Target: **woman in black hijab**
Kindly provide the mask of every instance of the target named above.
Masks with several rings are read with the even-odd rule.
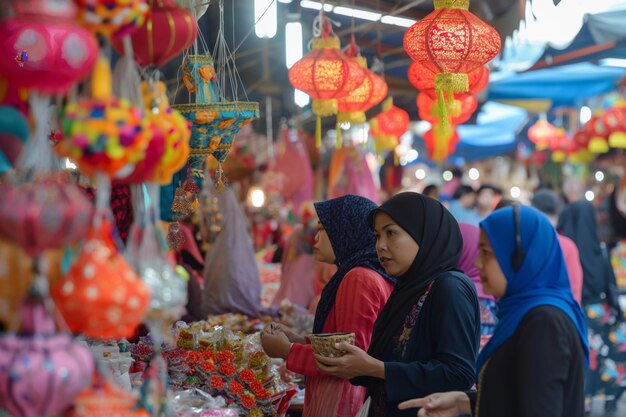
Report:
[[[597,357],[597,364],[592,364],[588,372],[586,384],[587,409],[589,409],[591,398],[602,391],[606,397],[605,410],[609,412],[614,411],[617,405],[616,399],[620,396],[623,389],[619,387],[619,382],[626,378],[625,363],[618,358],[621,356],[619,344],[613,341],[611,336],[614,326],[623,315],[619,303],[615,276],[611,266],[606,248],[602,246],[597,235],[597,226],[595,208],[585,200],[579,200],[567,206],[560,215],[557,230],[574,241],[578,248],[583,271],[582,305],[586,318],[592,355]]]
[[[369,223],[377,237],[377,255],[387,273],[398,277],[398,282],[375,324],[370,348],[367,353],[356,347],[345,344],[337,346],[347,354],[340,358],[316,357],[320,369],[329,374],[345,378],[354,378],[352,383],[366,386],[371,400],[370,416],[400,417],[414,415],[410,410],[398,411],[397,404],[416,395],[427,395],[444,389],[469,390],[475,381],[475,364],[480,336],[480,318],[477,294],[473,282],[457,269],[463,243],[458,225],[450,213],[437,201],[416,193],[409,192],[396,195],[369,214]]]

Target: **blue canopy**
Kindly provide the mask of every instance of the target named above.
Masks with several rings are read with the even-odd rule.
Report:
[[[552,100],[555,106],[564,105],[574,105],[585,99],[610,92],[615,89],[616,85],[626,74],[626,68],[608,67],[595,65],[590,63],[581,63],[572,65],[548,68],[524,73],[496,73],[491,75],[489,94],[489,100],[546,99]]]

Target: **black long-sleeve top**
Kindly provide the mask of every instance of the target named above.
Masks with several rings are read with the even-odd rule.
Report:
[[[415,410],[398,411],[397,406],[400,402],[438,392],[470,389],[475,382],[475,363],[480,337],[480,316],[477,295],[474,285],[464,274],[447,272],[438,277],[422,308],[416,323],[411,332],[404,356],[400,359],[394,357],[392,345],[388,349],[388,357],[383,358],[385,369],[385,380],[361,377],[353,379],[353,383],[368,386],[368,395],[374,397],[380,394],[379,390],[384,390],[385,409],[382,414],[386,417],[402,417],[415,416]],[[374,411],[371,415],[381,415]]]
[[[550,306],[541,306],[530,311],[520,324],[513,336],[497,349],[484,365],[478,378],[478,393],[469,393],[474,417],[581,417],[584,412],[584,353],[580,339],[576,329],[568,316],[558,308]],[[478,409],[475,407],[478,398]]]

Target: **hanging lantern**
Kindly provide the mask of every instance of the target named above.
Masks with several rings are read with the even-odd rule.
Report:
[[[431,160],[439,162],[445,160],[449,155],[453,153],[459,140],[458,132],[454,129],[447,129],[440,124],[436,124],[424,134],[424,140],[425,146],[429,154]]]
[[[135,59],[140,66],[144,67],[153,66],[158,67],[163,65],[190,47],[196,38],[198,31],[197,22],[189,11],[178,6],[174,0],[148,0],[149,10],[145,18],[144,24],[130,35],[132,43]],[[123,41],[118,39],[111,44],[120,55],[124,53]]]
[[[71,335],[56,332],[54,323],[41,300],[33,301],[29,300],[24,303],[19,314],[22,318],[20,332],[5,334],[0,340],[0,408],[5,410],[15,417],[34,417],[59,415],[71,406],[74,399],[88,384],[94,368],[93,358],[89,349],[81,343],[73,339]]]
[[[622,149],[626,148],[626,103],[622,102],[616,102],[614,106],[606,110],[602,116],[602,121],[609,131],[608,143],[611,148],[618,148]]]
[[[538,120],[534,125],[529,128],[528,132],[528,136],[529,140],[535,144],[538,151],[541,151],[547,149],[558,134],[556,127],[547,121],[543,120]]]
[[[435,82],[436,74],[432,72],[422,64],[414,61],[410,64],[408,72],[408,78],[413,86],[433,99],[437,99],[437,94],[434,88]],[[482,66],[468,73],[469,90],[465,93],[454,93],[454,99],[462,99],[469,95],[475,95],[483,91],[489,83],[489,70],[486,66]]]
[[[558,163],[562,163],[566,160],[567,156],[575,151],[575,144],[573,140],[568,136],[566,130],[563,128],[556,128],[556,136],[552,140],[549,146],[552,151],[551,157],[553,161]]]
[[[384,79],[371,71],[367,69],[366,58],[359,56],[354,58],[362,69],[365,75],[363,83],[358,87],[345,96],[338,99],[338,111],[337,122],[340,123],[348,122],[352,124],[361,124],[365,123],[366,119],[365,111],[378,104],[383,100],[387,93],[388,87]]]
[[[476,97],[471,95],[465,95],[465,97],[461,99],[454,99],[449,105],[448,113],[450,125],[459,125],[465,123],[472,115],[476,111],[478,104]],[[418,95],[417,102],[418,110],[420,118],[433,124],[437,123],[439,119],[438,105],[437,100],[434,100],[429,96],[423,92]]]
[[[588,145],[588,149],[591,153],[600,154],[608,152],[609,148],[608,140],[609,132],[600,115],[594,115],[583,127],[584,130],[590,138]]]
[[[0,56],[0,73],[14,86],[34,89],[40,92],[49,94],[64,93],[73,85],[80,81],[89,74],[96,60],[98,48],[95,38],[88,31],[74,23],[76,8],[70,0],[45,1],[37,0],[22,0],[14,2],[15,15],[0,23],[0,45],[2,52]]]
[[[117,250],[112,240],[112,225],[102,218],[100,229],[93,229],[81,249],[74,263],[66,274],[51,291],[52,296],[59,311],[72,331],[92,338],[106,340],[132,337],[136,328],[141,322],[150,300],[150,290],[133,271],[124,258]]]
[[[464,93],[469,91],[469,80],[468,73],[487,63],[497,55],[501,47],[500,37],[494,28],[484,23],[469,11],[469,0],[434,0],[434,11],[408,29],[404,36],[404,48],[410,57],[421,64],[428,70],[435,74],[434,88],[437,93],[442,113],[440,119],[445,121],[446,102],[452,99],[452,93]]]
[[[78,21],[86,28],[96,34],[99,34],[108,38],[117,39],[128,35],[140,27],[143,23],[148,12],[148,6],[145,0],[74,0],[78,6]]]
[[[312,40],[312,51],[294,64],[289,70],[289,80],[293,86],[309,95],[312,100],[312,111],[317,116],[316,129],[316,144],[321,146],[321,117],[337,114],[338,110],[338,104],[337,99],[347,95],[363,83],[365,76],[363,69],[354,61],[349,59],[341,52],[339,39],[331,33],[330,23],[323,17],[323,27],[322,36]]]
[[[375,117],[373,130],[378,132],[382,135],[386,135],[395,137],[399,139],[408,130],[409,116],[406,111],[393,105],[393,98],[388,98],[383,104],[382,112]]]

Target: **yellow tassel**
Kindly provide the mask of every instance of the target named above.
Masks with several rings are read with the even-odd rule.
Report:
[[[434,9],[440,9],[444,8],[447,9],[456,9],[469,10],[469,0],[434,0]]]
[[[317,116],[316,120],[316,124],[315,139],[316,147],[319,148],[321,147],[322,140],[321,139],[321,120],[320,116]]]
[[[447,104],[445,100],[445,92],[441,89],[437,91],[438,96],[437,107],[438,105],[439,120],[442,127],[443,128],[447,127],[449,123],[447,107]]]
[[[225,186],[222,167],[220,162],[219,164],[218,162],[218,167],[216,171],[216,189],[217,193],[221,193],[220,194],[224,192]]]
[[[396,153],[394,149],[394,166],[399,166],[399,158],[397,154],[397,151]]]
[[[93,72],[91,85],[92,93],[92,97],[97,100],[105,100],[111,97],[111,68],[108,59],[102,57],[98,59]]]
[[[341,149],[342,143],[341,134],[342,136],[341,129],[339,122],[337,122],[336,125],[336,149]]]

